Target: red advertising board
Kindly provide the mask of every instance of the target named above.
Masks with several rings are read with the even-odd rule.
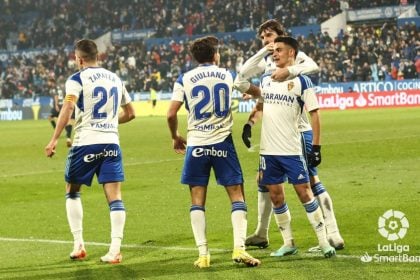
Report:
[[[319,103],[321,109],[338,109],[342,110],[349,109],[377,108],[392,107],[409,107],[420,106],[420,90],[404,90],[400,91],[387,91],[371,93],[359,93],[355,92],[349,93],[325,94],[318,94],[317,96]]]

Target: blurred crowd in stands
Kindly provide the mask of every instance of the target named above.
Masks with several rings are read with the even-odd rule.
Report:
[[[143,0],[122,0],[116,1],[100,0],[5,0],[0,2],[0,49],[5,49],[11,45],[17,45],[18,49],[45,47],[60,47],[73,44],[74,38],[95,38],[104,33],[115,29],[126,30],[146,29],[150,28],[156,30],[156,37],[161,37],[235,31],[245,29],[253,29],[268,18],[278,18],[286,27],[307,25],[320,23],[341,12],[339,0],[296,0],[292,1],[276,0],[160,0],[147,1]],[[392,0],[347,0],[349,9],[357,9],[363,7],[369,7],[395,5],[400,1]],[[409,3],[415,0],[404,0]]]
[[[115,29],[129,30],[133,29],[152,28],[157,30],[156,37],[170,37],[184,34],[188,35],[249,29],[253,29],[266,19],[274,17],[285,23],[286,27],[319,23],[340,12],[340,1],[330,0],[285,1],[267,0],[235,0],[231,1],[211,0],[204,1],[188,0],[158,0],[154,1],[132,0],[109,1],[101,0],[22,0],[18,1],[0,1],[0,49],[7,49],[13,42],[13,34],[17,34],[16,49],[39,48],[51,48],[58,49],[57,54],[41,54],[33,58],[18,56],[2,62],[0,68],[1,98],[44,96],[48,92],[46,80],[50,77],[55,77],[60,85],[64,85],[65,79],[72,73],[77,71],[74,64],[74,54],[65,52],[64,47],[73,45],[75,38],[95,38],[107,31]],[[311,34],[305,38],[299,38],[301,49],[319,64],[321,71],[314,79],[321,82],[375,81],[420,78],[420,33],[416,25],[408,24],[399,28],[391,24],[385,24],[381,26],[358,26],[334,36],[324,33]],[[148,91],[152,85],[158,85],[158,90],[171,91],[174,82],[179,74],[192,68],[194,64],[188,52],[188,41],[177,42],[173,41],[166,45],[155,45],[148,51],[143,40],[135,43],[114,46],[101,56],[102,65],[120,75],[131,92]],[[238,71],[245,60],[261,48],[258,40],[246,42],[230,39],[222,41],[221,48],[222,66]],[[362,1],[349,0],[350,8],[395,5],[395,1],[378,0]]]

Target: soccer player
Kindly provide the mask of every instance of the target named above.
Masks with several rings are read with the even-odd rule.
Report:
[[[286,177],[293,186],[307,213],[308,218],[317,236],[320,248],[325,257],[335,256],[335,249],[331,247],[327,239],[325,225],[321,209],[311,190],[307,168],[302,149],[301,136],[298,127],[298,121],[305,105],[311,117],[313,129],[313,145],[320,145],[320,121],[318,111],[319,107],[311,81],[306,75],[299,75],[295,78],[284,82],[275,82],[269,74],[264,74],[261,79],[261,98],[258,102],[262,104],[263,110],[260,151],[259,181],[269,190],[275,218],[285,244],[278,250],[270,255],[275,256],[282,256],[286,254],[293,254],[297,252],[292,235],[290,213],[285,202],[283,183],[284,184]],[[273,61],[277,67],[284,68],[293,64],[298,51],[298,43],[293,37],[279,36],[274,40]],[[310,163],[316,160],[312,158]]]
[[[220,56],[218,49],[219,40],[212,36],[206,36],[195,40],[190,47],[190,52],[199,65],[194,69],[180,75],[174,86],[172,100],[168,111],[167,118],[175,152],[182,154],[186,154],[182,174],[181,183],[189,185],[191,197],[190,217],[194,237],[199,253],[199,258],[193,263],[196,267],[205,268],[210,266],[210,257],[206,235],[205,203],[208,183],[211,169],[214,170],[217,183],[224,186],[232,205],[231,219],[233,228],[234,246],[232,258],[236,263],[243,263],[248,266],[260,266],[260,261],[248,254],[245,250],[245,243],[247,224],[247,208],[243,193],[243,175],[231,135],[233,122],[231,108],[231,94],[233,86],[234,74],[227,70],[218,67]],[[179,134],[177,113],[184,102],[188,112],[188,126],[187,141]]]
[[[55,129],[56,125],[56,120],[63,105],[64,95],[62,88],[56,85],[56,81],[54,77],[50,77],[47,82],[49,93],[51,97],[52,95],[53,101],[53,107],[52,107],[50,116],[48,118],[53,128]],[[73,126],[75,117],[74,112],[73,113],[68,123],[65,127],[66,133],[66,143],[67,147],[71,147],[72,143],[71,136]]]
[[[73,250],[70,254],[70,259],[83,259],[87,256],[83,238],[83,211],[80,195],[81,185],[90,186],[95,173],[99,183],[103,185],[103,189],[110,208],[111,232],[111,243],[108,253],[101,257],[101,261],[109,263],[120,263],[122,259],[120,249],[126,217],[124,205],[121,194],[121,183],[124,179],[124,173],[122,163],[122,155],[119,143],[118,124],[127,122],[135,118],[135,112],[126,89],[121,80],[117,75],[99,66],[97,59],[98,51],[95,42],[86,38],[77,42],[75,46],[75,52],[76,62],[80,71],[70,76],[66,82],[65,88],[66,94],[53,136],[44,151],[49,158],[55,154],[58,140],[61,133],[75,109],[77,122],[76,122],[74,142],[68,154],[65,171],[66,189],[66,205],[67,217],[74,240]],[[121,107],[121,111],[117,110]]]
[[[258,74],[264,73],[271,73],[274,80],[281,81],[292,78],[300,74],[310,74],[318,71],[319,69],[316,63],[309,57],[301,51],[298,51],[294,65],[290,65],[284,68],[276,68],[271,54],[273,50],[274,40],[277,36],[283,36],[285,33],[280,23],[276,20],[269,20],[260,25],[258,31],[258,35],[264,46],[261,50],[252,57],[246,61],[235,81],[235,87],[244,92],[254,94],[259,92],[259,88],[253,85],[249,82],[250,78]],[[312,191],[317,199],[324,215],[328,237],[330,244],[337,249],[344,249],[344,241],[339,232],[333,208],[332,199],[320,180],[315,166],[308,166]],[[258,223],[255,232],[246,238],[246,245],[266,248],[269,244],[268,232],[272,210],[271,202],[268,190],[265,186],[258,184]],[[320,157],[320,146],[316,146],[312,150],[312,128],[305,112],[300,116],[299,123],[299,130],[302,135],[302,143],[305,155],[311,155],[317,153]],[[251,128],[254,123],[260,119],[261,114],[260,108],[254,108],[250,115],[248,123],[244,125],[242,137],[245,144],[250,147]]]

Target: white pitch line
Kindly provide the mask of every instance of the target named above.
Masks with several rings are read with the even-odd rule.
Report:
[[[196,251],[196,248],[188,247],[164,246],[149,245],[137,244],[122,244],[121,247],[126,248],[131,248],[154,249],[165,250],[182,251]],[[52,244],[73,244],[73,241],[57,240],[42,239],[28,238],[14,238],[0,237],[0,241],[19,242],[47,243]],[[86,245],[108,247],[110,243],[92,242],[85,242]],[[339,258],[352,259],[360,259],[362,256],[350,255],[335,255]],[[319,253],[310,253],[304,252],[302,253],[297,253],[301,256],[306,257],[323,256]],[[212,248],[211,251],[216,252],[232,252],[228,249]]]
[[[49,170],[37,171],[21,173],[13,174],[6,174],[0,175],[0,179],[1,178],[20,177],[47,174],[55,173],[59,172],[63,173],[64,171],[64,167],[61,171],[61,169],[57,170]],[[123,166],[135,166],[140,165],[155,164],[167,162],[177,161],[181,161],[185,158],[181,158],[173,159],[169,159],[153,161],[150,161],[136,162],[124,164],[123,162]]]

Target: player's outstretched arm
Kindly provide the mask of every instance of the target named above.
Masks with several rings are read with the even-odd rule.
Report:
[[[251,85],[250,80],[252,77],[257,76],[264,72],[265,66],[264,57],[272,52],[271,44],[270,46],[266,46],[259,51],[247,60],[243,65],[235,80],[234,84],[234,88],[238,90],[243,93],[247,92],[250,88]]]
[[[301,51],[299,51],[294,65],[283,68],[276,68],[272,75],[272,79],[278,81],[282,81],[290,79],[295,77],[301,74],[314,74],[319,72],[319,67],[314,60]]]
[[[128,122],[134,119],[135,117],[135,110],[131,102],[121,106],[122,110],[119,114],[118,119],[118,123],[120,124]]]
[[[75,108],[76,96],[72,95],[67,95],[65,99],[64,103],[60,111],[55,129],[52,137],[50,141],[45,148],[45,153],[47,157],[51,157],[55,154],[56,150],[56,146],[58,142],[58,140],[63,130],[70,120],[72,114]]]
[[[310,57],[305,54],[304,52],[300,51],[299,51],[296,58],[295,64],[291,66],[287,67],[291,75],[295,77],[296,76],[300,74],[304,74],[306,75],[318,73],[320,71],[319,67],[315,61]]]

